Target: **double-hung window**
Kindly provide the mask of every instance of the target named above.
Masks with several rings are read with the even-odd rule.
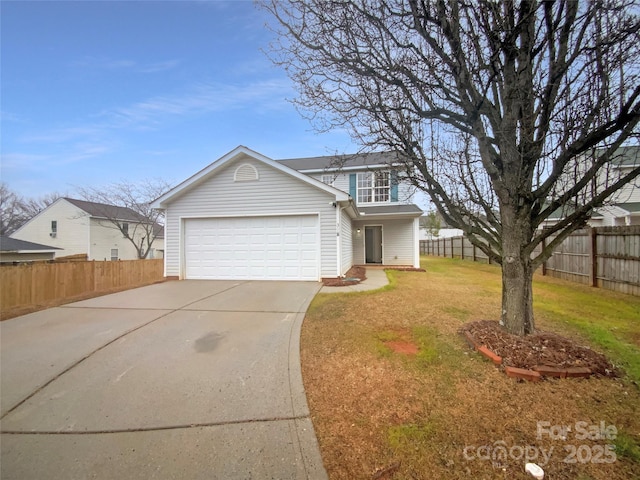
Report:
[[[335,180],[335,179],[334,175],[328,174],[323,174],[321,178],[322,183],[332,186],[334,186]]]
[[[367,203],[390,202],[390,175],[389,171],[382,171],[380,172],[362,172],[357,174],[357,204]]]

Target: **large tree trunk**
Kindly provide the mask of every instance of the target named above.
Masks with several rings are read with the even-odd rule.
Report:
[[[502,311],[501,322],[510,333],[522,336],[533,333],[534,329],[533,302],[532,289],[532,279],[533,273],[531,269],[529,260],[516,256],[503,257],[502,274]]]
[[[503,223],[502,248],[502,308],[501,323],[510,333],[522,336],[533,333],[534,329],[533,302],[532,288],[533,272],[530,256],[524,252],[531,238],[527,222],[521,220]],[[505,216],[510,219],[514,217],[510,215]]]

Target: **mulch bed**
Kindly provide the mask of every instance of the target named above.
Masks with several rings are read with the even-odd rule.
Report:
[[[366,268],[358,266],[354,266],[347,272],[344,278],[322,278],[323,285],[328,286],[346,286],[353,285],[357,284],[366,279]]]
[[[483,345],[503,359],[503,365],[526,369],[542,365],[559,368],[578,367],[587,367],[594,374],[610,377],[617,377],[619,373],[614,365],[603,355],[577,343],[573,340],[550,332],[538,331],[533,334],[522,337],[510,334],[495,321],[483,320],[467,324],[461,328],[460,333],[468,332],[479,345]]]

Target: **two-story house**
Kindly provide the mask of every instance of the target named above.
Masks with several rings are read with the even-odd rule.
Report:
[[[636,179],[635,181],[628,184],[615,193],[607,205],[599,209],[594,215],[589,224],[594,227],[605,226],[615,226],[640,225],[640,179]],[[636,146],[626,146],[618,149],[611,166],[612,173],[611,177],[614,178],[625,175],[629,175],[633,169],[637,168],[640,164],[640,147]]]
[[[395,167],[393,154],[385,153],[292,159],[275,161],[241,145],[155,200],[154,207],[165,211],[165,275],[169,277],[200,279],[317,280],[342,276],[354,265],[385,265],[419,267],[419,218],[422,212],[412,201],[412,189]]]
[[[58,199],[27,222],[12,234],[11,238],[49,245],[57,248],[55,257],[85,254],[89,260],[131,260],[139,258],[137,249],[127,236],[135,240],[138,245],[142,239],[150,229],[139,227],[150,224],[148,220],[129,208],[63,197]],[[152,247],[147,258],[162,258],[163,246],[163,235],[159,234],[153,242]],[[162,227],[154,226],[157,234]]]
[[[599,227],[640,225],[640,178],[636,179],[617,191],[609,198],[604,206],[595,210],[587,224],[592,227]],[[623,146],[615,151],[608,167],[600,170],[599,175],[591,181],[589,195],[594,196],[623,176],[627,176],[640,165],[640,146]],[[563,219],[568,212],[573,211],[570,204],[557,209],[543,224],[542,227],[551,226]],[[593,161],[589,155],[584,155],[580,160],[577,170],[582,171],[590,167]],[[566,185],[572,185],[571,179],[567,178]],[[596,154],[601,154],[600,150],[596,150]]]

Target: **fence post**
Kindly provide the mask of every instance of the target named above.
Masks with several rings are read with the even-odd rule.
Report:
[[[451,258],[454,258],[454,237],[451,237],[451,242],[450,240],[451,248]]]
[[[589,236],[590,240],[590,279],[590,283],[593,288],[598,286],[597,274],[598,276],[597,253],[597,232],[596,228],[591,227]]]
[[[463,236],[459,238],[461,238],[461,259],[464,260],[464,244],[465,240],[464,236]]]

